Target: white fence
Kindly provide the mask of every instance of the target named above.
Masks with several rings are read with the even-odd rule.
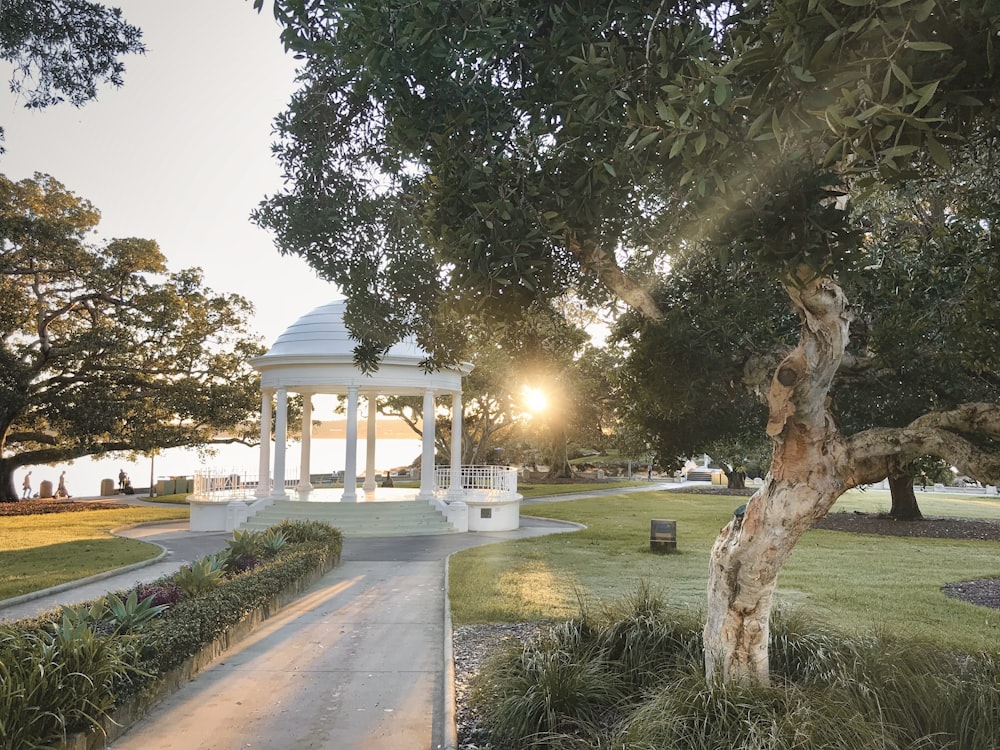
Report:
[[[517,493],[517,469],[509,466],[481,465],[462,465],[461,470],[461,489],[463,493],[473,494],[481,496],[494,496],[498,499],[512,497]],[[456,488],[452,488],[451,466],[436,466],[435,471],[435,486],[438,491],[449,491]]]
[[[257,490],[259,486],[259,474],[236,470],[229,470],[214,468],[196,471],[194,475],[194,491],[192,496],[196,499],[219,501],[227,501],[235,499],[253,499],[257,497]],[[298,476],[285,478],[284,485],[286,490],[294,490],[298,483]]]

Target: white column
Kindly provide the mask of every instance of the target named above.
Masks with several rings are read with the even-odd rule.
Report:
[[[303,405],[301,427],[301,434],[300,479],[295,489],[300,493],[308,493],[313,487],[310,482],[312,407],[310,394],[302,393]]]
[[[287,432],[287,390],[283,387],[279,387],[276,392],[275,439],[274,472],[272,491],[272,497],[285,497],[285,491],[284,487]]]
[[[365,480],[363,488],[366,495],[374,492],[376,488],[375,469],[376,429],[377,395],[368,395],[367,400],[367,409],[368,413],[366,439],[366,463]]]
[[[261,396],[261,422],[259,452],[258,485],[255,496],[259,498],[270,496],[271,489],[270,478],[270,449],[271,437],[272,403],[273,392],[268,389],[262,389]]]
[[[452,427],[450,481],[448,493],[449,498],[460,498],[464,495],[462,483],[462,466],[463,408],[462,393],[458,391],[452,394]]]
[[[348,390],[347,418],[346,427],[346,446],[344,484],[344,489],[342,497],[342,502],[357,502],[357,451],[358,433],[357,426],[358,404],[358,390],[357,386],[350,386]]]
[[[423,428],[422,437],[421,479],[417,499],[430,500],[434,498],[433,492],[435,484],[435,467],[434,463],[435,451],[435,404],[434,391],[429,389],[424,392],[422,423]]]

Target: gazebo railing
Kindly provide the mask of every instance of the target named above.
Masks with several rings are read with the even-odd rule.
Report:
[[[462,465],[461,472],[461,492],[484,496],[492,496],[498,498],[513,497],[517,491],[517,469],[509,466],[483,465]],[[452,488],[452,475],[450,466],[435,466],[435,484],[438,491],[449,491],[456,488]]]
[[[236,499],[254,499],[259,485],[259,474],[238,470],[231,470],[216,468],[210,468],[196,471],[194,475],[194,491],[192,497],[203,500],[224,501]],[[286,490],[294,490],[299,482],[298,477],[285,477],[284,486]]]

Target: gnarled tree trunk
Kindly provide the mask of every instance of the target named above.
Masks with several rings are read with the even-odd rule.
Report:
[[[838,456],[844,452],[843,440],[827,408],[827,393],[845,351],[851,317],[842,290],[828,278],[816,278],[803,284],[789,283],[787,287],[793,303],[803,320],[799,344],[781,363],[773,377],[768,397],[770,410],[767,430],[774,443],[772,465],[761,489],[751,497],[741,518],[735,515],[720,533],[711,552],[707,620],[704,631],[706,670],[709,675],[718,674],[725,680],[749,680],[767,684],[769,619],[778,576],[799,537],[830,508],[846,487],[840,474]]]
[[[842,290],[829,278],[816,278],[801,284],[791,281],[785,286],[803,322],[798,346],[777,366],[768,395],[770,413],[767,431],[773,442],[772,466],[761,489],[749,500],[743,514],[735,515],[721,531],[711,552],[704,644],[707,674],[728,681],[742,680],[769,683],[768,643],[769,621],[778,574],[801,536],[848,488],[883,480],[892,469],[923,455],[936,455],[949,461],[983,482],[1000,480],[1000,456],[967,439],[972,433],[995,441],[1000,439],[1000,407],[993,404],[966,404],[950,411],[928,413],[901,429],[870,429],[846,439],[838,429],[829,410],[828,390],[845,353],[851,316]]]

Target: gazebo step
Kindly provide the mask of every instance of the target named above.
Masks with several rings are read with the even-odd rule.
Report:
[[[263,530],[279,523],[283,520],[314,520],[324,522],[341,529],[346,537],[377,536],[404,536],[452,533],[454,530],[441,513],[422,501],[371,503],[331,503],[283,501],[276,501],[243,524],[242,529]]]

